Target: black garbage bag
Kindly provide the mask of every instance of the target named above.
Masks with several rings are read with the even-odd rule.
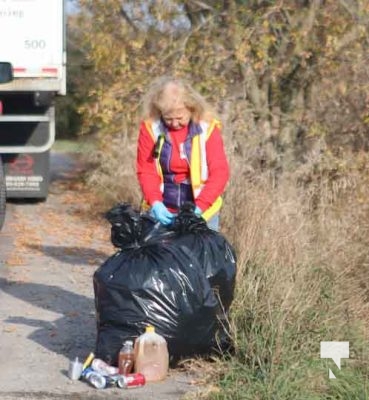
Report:
[[[191,207],[187,206],[181,210],[172,228],[167,228],[157,223],[147,215],[141,215],[129,205],[121,204],[109,211],[106,216],[112,225],[111,234],[113,244],[121,249],[107,260],[94,274],[94,283],[97,329],[96,356],[112,363],[116,363],[119,350],[123,341],[140,335],[148,324],[155,326],[157,332],[166,338],[170,355],[174,358],[196,354],[201,354],[229,346],[229,337],[226,332],[225,316],[232,301],[236,269],[236,258],[233,250],[222,235],[208,229],[205,221],[195,216]]]
[[[174,224],[173,228],[177,234],[175,238],[175,243],[177,247],[181,246],[182,250],[186,247],[201,265],[201,269],[209,281],[213,291],[217,296],[222,312],[229,309],[233,299],[236,270],[236,258],[235,251],[222,234],[211,229],[209,229],[205,220],[194,215],[194,205],[191,203],[186,203],[182,207],[180,212]]]

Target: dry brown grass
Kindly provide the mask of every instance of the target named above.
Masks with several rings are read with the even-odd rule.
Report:
[[[225,196],[225,203],[221,216],[221,230],[236,249],[238,257],[238,272],[235,296],[231,311],[231,326],[236,349],[236,359],[252,371],[260,371],[268,377],[270,387],[281,379],[279,375],[281,366],[290,364],[293,372],[301,369],[301,362],[317,358],[320,340],[349,340],[353,347],[358,336],[365,337],[368,330],[368,302],[369,286],[368,282],[369,208],[366,200],[369,196],[369,189],[366,162],[358,163],[354,156],[352,165],[347,163],[338,169],[331,160],[315,159],[292,172],[279,175],[277,180],[271,178],[271,172],[256,173],[249,168],[249,164],[238,158],[227,144],[232,174]],[[140,195],[135,174],[134,162],[136,146],[121,139],[106,144],[99,157],[103,167],[91,176],[90,182],[104,197],[107,206],[119,201],[126,201],[138,206]],[[307,387],[322,386],[322,373],[312,370],[310,383],[303,377],[298,383]],[[221,363],[214,363],[209,374],[213,383],[215,374],[223,375],[226,367]],[[295,379],[293,375],[285,380]]]
[[[262,291],[269,303],[278,304],[285,312],[302,312],[320,298],[320,283],[309,278],[314,269],[321,269],[331,278],[338,296],[345,288],[345,306],[348,318],[364,318],[368,313],[368,303],[366,299],[369,293],[368,275],[369,209],[366,200],[369,196],[368,176],[362,160],[360,169],[346,166],[340,171],[326,169],[322,160],[313,160],[291,173],[286,173],[273,180],[270,172],[258,173],[251,171],[248,163],[234,155],[226,136],[225,140],[229,156],[232,174],[225,196],[225,203],[221,217],[221,230],[235,247],[238,255],[238,282],[236,304],[250,301],[250,292],[258,302]],[[120,201],[128,202],[138,207],[141,196],[135,172],[136,141],[124,135],[102,142],[101,150],[92,157],[100,166],[89,176],[89,182],[101,200],[101,207],[106,209]]]
[[[89,158],[91,162],[97,166],[89,175],[88,180],[89,185],[97,195],[100,208],[107,210],[113,205],[120,202],[127,202],[131,204],[135,207],[139,207],[141,195],[135,172],[136,168],[135,164],[136,156],[136,142],[124,134],[114,137],[105,138],[100,141],[100,149],[95,153],[91,153]]]
[[[277,182],[270,178],[270,171],[240,182],[239,177],[250,175],[241,162],[234,162],[232,180],[227,190],[225,205],[222,214],[222,230],[237,249],[238,258],[238,275],[235,299],[232,308],[232,329],[239,361],[250,365],[253,371],[262,370],[271,382],[277,381],[281,366],[291,365],[294,369],[315,358],[322,340],[349,340],[353,349],[359,337],[367,339],[369,330],[368,317],[368,250],[369,235],[368,204],[364,201],[369,195],[368,177],[363,170],[345,167],[333,175],[323,167],[318,173],[307,165],[291,173],[280,175]],[[317,374],[309,384],[319,386],[321,375]],[[307,171],[311,179],[306,180]],[[288,379],[295,380],[292,374]]]

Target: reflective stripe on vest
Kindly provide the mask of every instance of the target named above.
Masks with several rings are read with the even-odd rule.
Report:
[[[159,137],[162,133],[160,130],[160,121],[156,121],[152,122],[148,121],[145,121],[145,126],[147,130],[150,134],[154,143],[155,144]],[[160,163],[160,156],[163,144],[164,144],[164,137],[161,141],[159,148],[159,155],[155,160],[156,168],[159,175],[161,184],[160,185],[160,190],[163,194],[164,190],[164,179],[162,169]]]
[[[208,178],[208,169],[206,153],[206,142],[211,135],[215,127],[220,125],[218,120],[213,120],[210,124],[203,121],[200,122],[202,132],[192,138],[192,144],[190,166],[191,183],[194,196],[194,198],[198,197]],[[160,129],[161,124],[160,119],[156,121],[145,121],[145,125],[155,144],[159,137],[162,137],[163,133]],[[222,198],[219,196],[215,201],[201,216],[207,221],[219,212],[222,205]],[[160,190],[163,194],[164,188],[164,181],[162,169],[160,163],[160,155],[164,141],[163,137],[159,148],[159,157],[155,160],[157,171],[161,181]]]

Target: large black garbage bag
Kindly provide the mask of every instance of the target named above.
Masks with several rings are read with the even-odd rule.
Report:
[[[107,213],[107,218],[112,225],[112,243],[121,249],[106,261],[94,274],[95,303],[97,315],[97,331],[96,356],[114,364],[123,340],[133,339],[142,333],[147,324],[152,324],[160,334],[166,338],[170,355],[175,358],[187,355],[206,353],[217,347],[229,346],[229,339],[224,328],[224,317],[232,300],[236,267],[235,253],[223,236],[208,229],[204,221],[194,215],[192,209],[184,207],[179,214],[174,226],[170,229],[157,224],[148,215],[141,215],[128,205],[123,204],[115,207]]]
[[[198,218],[193,212],[194,206],[191,203],[183,205],[173,227],[177,234],[174,240],[176,247],[187,248],[200,264],[202,271],[208,279],[213,290],[217,296],[220,302],[219,306],[224,310],[228,310],[233,299],[236,270],[236,256],[233,248],[223,235],[208,228],[207,224],[202,218]]]

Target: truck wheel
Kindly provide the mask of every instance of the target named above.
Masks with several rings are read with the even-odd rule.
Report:
[[[6,204],[6,187],[5,178],[2,161],[1,156],[0,159],[0,231],[2,228],[5,220]]]

